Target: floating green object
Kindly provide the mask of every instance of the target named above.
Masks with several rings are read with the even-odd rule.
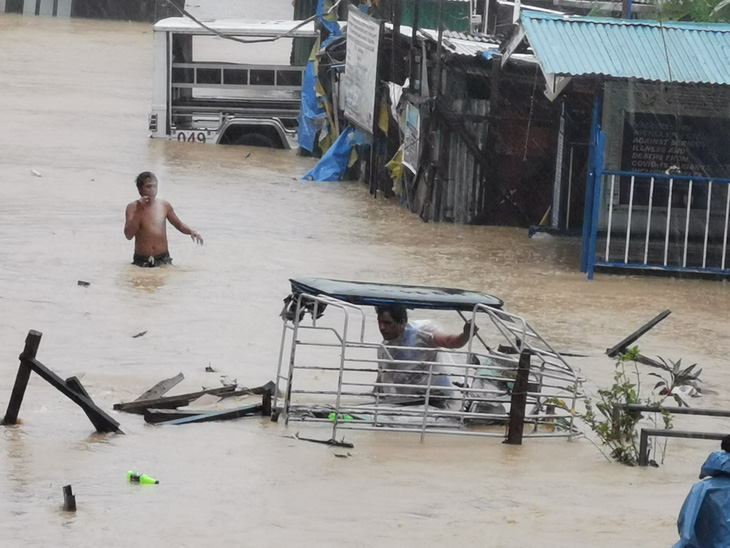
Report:
[[[132,471],[128,471],[127,476],[128,482],[132,483],[147,484],[159,484],[159,481],[145,474],[138,474]]]
[[[329,414],[329,420],[334,421],[336,417],[338,420],[349,421],[353,421],[354,419],[350,416],[346,414],[339,414],[339,415],[333,412]]]

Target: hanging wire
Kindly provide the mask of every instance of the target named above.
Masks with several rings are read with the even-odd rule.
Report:
[[[526,134],[525,144],[523,157],[523,161],[527,161],[527,152],[530,134],[533,112],[535,100],[535,95],[537,86],[538,74],[538,68],[537,64],[535,68],[535,73],[532,93],[530,105],[530,109]]]
[[[245,39],[234,36],[226,35],[202,22],[183,8],[180,7],[171,0],[164,0],[168,5],[172,7],[185,17],[187,17],[204,29],[221,38],[244,44],[248,44],[272,42],[285,38],[289,38],[293,36],[296,31],[315,19],[319,16],[316,14],[304,20],[286,33],[279,36],[269,38]],[[343,0],[337,0],[323,16],[329,15]]]

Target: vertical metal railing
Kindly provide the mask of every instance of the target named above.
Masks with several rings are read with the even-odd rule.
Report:
[[[651,223],[653,202],[654,192],[654,186],[655,178],[651,176],[650,185],[647,217],[646,232],[645,236],[644,259],[644,264],[648,264],[648,258],[649,246],[651,230]]]
[[[609,208],[607,224],[606,239],[605,260],[610,262],[610,244],[612,227],[613,215],[613,208],[614,202],[613,198],[615,190],[615,177],[613,174],[610,178],[611,181],[609,193]]]
[[[685,218],[685,228],[684,237],[683,252],[682,267],[686,269],[687,263],[687,259],[688,243],[690,223],[691,212],[692,196],[693,186],[693,182],[690,178],[688,190]]]
[[[706,207],[705,227],[703,243],[702,268],[706,268],[707,252],[708,242],[710,223],[711,201],[712,189],[713,181],[708,181],[708,187]]]
[[[628,263],[631,231],[631,225],[633,210],[634,193],[635,183],[635,178],[636,177],[632,176],[630,185],[629,198],[628,213],[626,233],[624,256],[624,263]]]
[[[668,253],[669,239],[671,218],[672,200],[673,185],[674,179],[670,177],[669,181],[667,206],[666,223],[665,236],[664,251],[663,266],[667,267],[668,257]]]
[[[588,249],[588,260],[594,262],[583,267],[591,275],[594,266],[645,269],[663,269],[669,271],[691,271],[730,275],[727,265],[728,234],[730,230],[730,179],[677,174],[628,172],[609,170],[599,171],[603,184],[595,180],[594,210],[590,212],[590,226],[605,249],[600,259]],[[591,246],[595,249],[597,242],[591,241]],[[623,242],[623,250],[618,242]]]

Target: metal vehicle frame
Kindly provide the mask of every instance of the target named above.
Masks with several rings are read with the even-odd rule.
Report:
[[[525,415],[525,437],[563,436],[570,438],[578,435],[572,411],[579,397],[582,380],[578,374],[526,320],[501,309],[501,304],[470,303],[456,300],[437,303],[421,300],[394,298],[393,289],[413,290],[414,286],[377,286],[386,289],[380,295],[371,292],[364,296],[337,295],[318,290],[333,280],[292,279],[293,294],[285,311],[276,379],[277,385],[274,407],[290,421],[331,422],[333,440],[340,429],[379,430],[420,433],[422,440],[428,432],[504,437],[509,419],[509,396],[501,386],[513,380],[521,352],[529,352],[531,364],[527,400],[533,409]],[[459,388],[444,396],[443,387],[432,384],[434,366],[444,364],[439,362],[410,362],[402,360],[379,360],[374,356],[379,348],[386,349],[381,342],[368,342],[365,337],[368,315],[365,307],[391,302],[404,304],[409,308],[427,308],[456,311],[463,319],[471,319],[474,325],[479,321],[480,332],[471,337],[466,349],[449,351],[460,363],[449,364],[451,381],[459,382]],[[407,385],[378,383],[375,379],[377,372],[410,364],[418,364],[429,377],[420,395],[404,394],[393,398],[376,392],[384,387],[403,388]],[[338,363],[302,358],[299,354],[311,348],[338,353]],[[488,345],[481,334],[488,331],[498,338],[498,345]],[[325,307],[335,319],[328,322],[322,318]],[[416,287],[417,290],[462,291],[449,289]],[[490,371],[488,377],[483,376],[486,362]],[[430,405],[440,400],[441,408]],[[477,385],[486,378],[487,384]]]

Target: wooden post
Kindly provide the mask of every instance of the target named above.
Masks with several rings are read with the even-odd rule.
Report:
[[[270,417],[272,413],[271,401],[272,397],[272,389],[268,389],[263,392],[262,397],[262,410],[261,412],[263,417]]]
[[[67,485],[63,487],[63,492],[64,500],[63,509],[64,511],[75,512],[77,508],[76,507],[75,495],[73,494],[71,485]]]
[[[3,423],[4,425],[16,424],[20,407],[22,403],[26,387],[32,370],[22,359],[24,357],[32,359],[35,359],[42,335],[39,331],[30,330],[26,338],[25,347],[21,356],[21,360],[16,379]]]
[[[497,16],[498,14],[498,8],[499,8],[497,0],[486,0],[486,12],[487,10],[485,21],[485,33],[492,36],[496,35],[497,24],[498,20]]]
[[[519,358],[517,374],[512,391],[509,418],[509,424],[507,438],[503,443],[510,444],[521,445],[522,443],[525,413],[527,396],[528,381],[530,369],[530,357],[531,355],[529,350],[523,350]]]

